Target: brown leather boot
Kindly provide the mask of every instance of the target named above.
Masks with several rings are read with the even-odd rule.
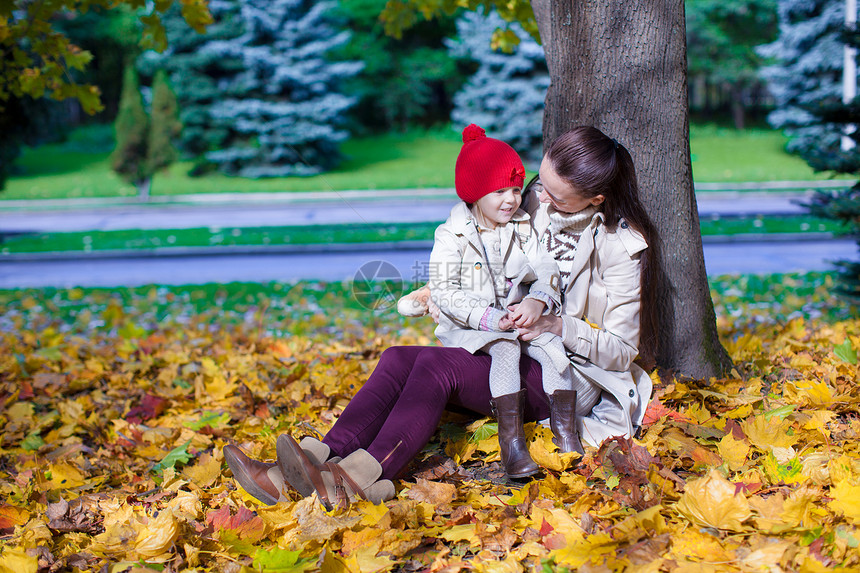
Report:
[[[273,505],[286,499],[282,492],[285,485],[281,472],[274,463],[268,463],[255,460],[247,456],[235,445],[229,444],[223,447],[224,457],[235,479],[246,492],[266,505]]]
[[[526,390],[522,389],[518,392],[496,397],[491,400],[492,411],[498,422],[498,436],[502,463],[508,478],[522,478],[534,475],[540,471],[539,466],[531,459],[527,446],[523,426],[523,410]]]
[[[547,395],[550,403],[550,425],[554,436],[553,441],[562,453],[571,452],[578,452],[581,456],[585,453],[580,438],[576,416],[576,404],[577,392],[573,390],[556,390],[553,394]]]

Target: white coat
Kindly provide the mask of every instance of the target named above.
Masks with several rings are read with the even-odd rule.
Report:
[[[630,437],[641,424],[652,392],[652,382],[648,374],[633,361],[637,357],[640,329],[640,255],[648,246],[643,237],[622,219],[614,230],[606,227],[603,214],[598,211],[579,239],[568,284],[563,287],[562,315],[564,326],[563,343],[571,359],[572,367],[602,389],[601,399],[593,408],[591,414],[581,420],[581,438],[596,447],[605,439],[616,436]],[[535,211],[533,219],[535,229],[542,235],[550,225],[546,204],[541,204]]]
[[[453,207],[448,220],[437,228],[429,266],[429,283],[432,301],[440,308],[439,323],[434,334],[448,347],[460,347],[474,353],[490,342],[504,338],[513,340],[517,338],[517,332],[480,331],[480,321],[488,307],[504,309],[510,304],[521,301],[528,292],[541,292],[550,296],[556,308],[560,308],[559,273],[555,260],[539,245],[538,237],[530,223],[530,214],[518,209],[511,222],[501,227],[501,245],[503,268],[490,268],[472,214],[465,203],[460,202]],[[512,283],[508,296],[502,300],[496,299],[493,277],[500,273]]]

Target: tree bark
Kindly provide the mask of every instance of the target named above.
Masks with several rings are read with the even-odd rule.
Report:
[[[732,363],[718,338],[715,315],[707,281],[696,200],[693,188],[689,143],[684,6],[682,0],[532,0],[544,47],[551,80],[546,100],[543,130],[545,145],[575,125],[594,125],[629,148],[636,165],[643,201],[661,236],[660,268],[664,277],[657,291],[662,321],[658,365],[688,376],[706,378],[722,374]],[[544,17],[549,4],[549,18]]]

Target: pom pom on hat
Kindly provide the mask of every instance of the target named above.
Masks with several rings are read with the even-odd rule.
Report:
[[[463,144],[464,143],[477,140],[486,137],[486,133],[484,129],[480,127],[475,124],[470,124],[463,130],[462,135]]]
[[[485,130],[475,124],[470,124],[462,132],[463,144],[455,166],[455,184],[457,195],[466,203],[473,203],[482,197],[497,190],[512,187],[522,187],[525,179],[525,172],[522,161],[514,149],[500,140],[487,137]]]

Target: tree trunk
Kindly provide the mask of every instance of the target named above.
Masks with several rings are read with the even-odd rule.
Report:
[[[138,200],[143,202],[147,202],[149,201],[151,181],[153,179],[150,177],[145,179],[139,180],[136,184],[138,191]]]
[[[744,98],[745,92],[744,88],[736,83],[733,87],[731,94],[731,108],[734,127],[738,130],[743,130],[745,126],[745,115]]]
[[[593,125],[627,146],[635,162],[644,204],[659,231],[662,244],[660,266],[664,277],[658,295],[663,323],[660,334],[659,366],[701,379],[722,374],[732,363],[718,339],[715,317],[705,269],[697,206],[693,187],[689,143],[684,6],[682,0],[641,0],[634,2],[619,0],[533,0],[551,79],[543,125],[544,145],[575,125]],[[549,4],[548,30],[545,3]]]

